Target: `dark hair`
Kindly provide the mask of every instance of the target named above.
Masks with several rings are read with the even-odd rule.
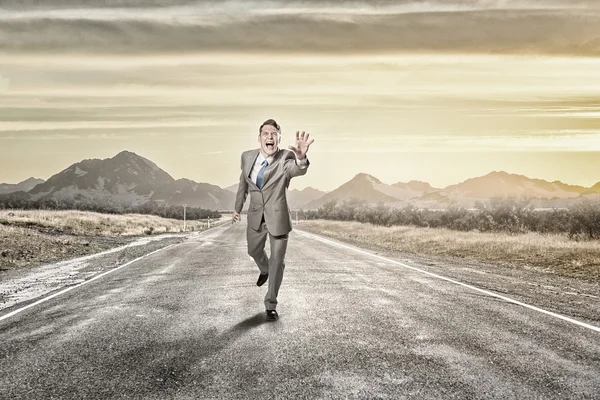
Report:
[[[274,119],[269,119],[262,123],[262,124],[259,129],[259,134],[261,133],[262,129],[265,125],[270,125],[276,128],[279,133],[280,131],[280,127]]]

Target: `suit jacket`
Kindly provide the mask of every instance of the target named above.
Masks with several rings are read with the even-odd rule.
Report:
[[[243,152],[241,158],[241,172],[235,205],[235,211],[241,213],[246,197],[250,193],[250,204],[248,208],[248,226],[255,230],[259,230],[263,215],[270,234],[276,236],[284,235],[292,231],[292,223],[286,196],[286,191],[292,177],[303,175],[307,172],[309,163],[307,158],[307,168],[301,168],[297,165],[295,152],[285,149],[280,149],[274,156],[272,163],[268,165],[264,173],[262,186],[260,190],[249,176],[261,149],[256,149]]]

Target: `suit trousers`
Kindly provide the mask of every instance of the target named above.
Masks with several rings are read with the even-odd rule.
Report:
[[[278,236],[274,236],[269,233],[266,224],[263,219],[258,230],[254,230],[248,225],[247,232],[248,254],[253,258],[262,274],[268,273],[269,275],[267,292],[265,296],[264,302],[266,310],[276,310],[278,292],[282,281],[285,264],[285,256],[288,240],[288,234]],[[267,257],[265,249],[266,239],[268,235],[270,242],[270,257]]]

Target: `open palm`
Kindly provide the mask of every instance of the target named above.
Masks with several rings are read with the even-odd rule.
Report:
[[[309,140],[309,134],[304,131],[300,134],[299,131],[296,131],[296,141],[295,146],[289,146],[288,148],[295,152],[298,159],[304,159],[308,150],[310,145],[314,142],[314,138]]]

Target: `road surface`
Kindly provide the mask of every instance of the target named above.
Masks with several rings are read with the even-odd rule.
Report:
[[[254,285],[259,271],[245,251],[245,223],[221,226],[192,236],[186,242],[166,248],[19,312],[20,304],[0,312],[0,399],[61,398],[236,399],[357,398],[426,398],[571,399],[600,398],[600,330],[592,324],[579,324],[548,314],[424,272],[428,268],[417,265],[403,266],[392,260],[324,240],[296,229],[291,232],[278,308],[280,315],[278,322],[264,322],[263,298],[267,288]]]

